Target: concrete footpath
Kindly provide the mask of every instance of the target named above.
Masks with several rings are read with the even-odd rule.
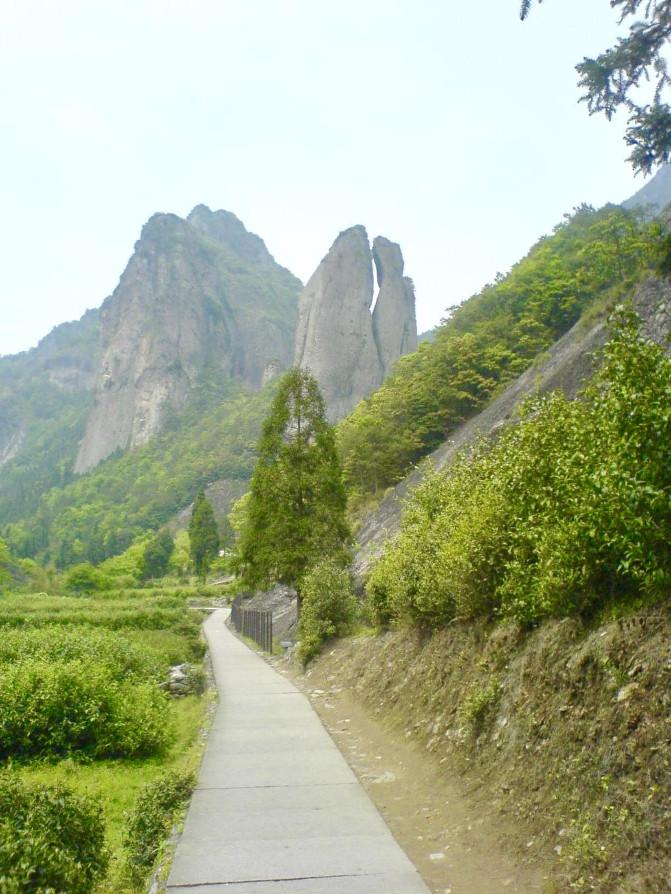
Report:
[[[218,610],[204,624],[220,697],[199,777],[167,883],[168,892],[238,894],[429,894],[426,886],[395,840],[303,694],[233,635],[224,624],[228,611]]]

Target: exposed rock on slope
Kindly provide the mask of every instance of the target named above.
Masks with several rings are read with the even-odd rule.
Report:
[[[86,403],[93,388],[100,351],[99,311],[90,310],[78,321],[63,324],[55,328],[31,350],[14,355],[0,358],[0,467],[16,457],[39,450],[40,431],[35,431],[36,425],[43,425],[48,417],[51,427],[50,437],[53,442],[55,429],[59,423],[59,414],[71,412],[73,402]],[[73,427],[71,419],[63,424],[64,429]]]
[[[430,455],[428,461],[434,469],[441,469],[449,466],[459,452],[473,444],[482,436],[493,437],[500,428],[513,422],[520,404],[531,395],[561,389],[570,397],[575,396],[594,369],[594,353],[607,341],[608,329],[605,319],[600,319],[590,325],[579,322],[554,345],[545,358],[526,371],[495,400],[479,414],[459,427],[448,440]],[[364,521],[357,535],[358,546],[353,565],[354,573],[359,580],[365,578],[384,546],[384,542],[399,531],[404,499],[421,482],[425,468],[421,465],[396,486]],[[640,287],[634,297],[634,307],[643,320],[643,333],[663,344],[671,328],[671,285],[652,277]]]
[[[384,237],[378,236],[373,243],[373,258],[376,269],[379,292],[373,313],[373,330],[379,353],[384,378],[390,373],[393,366],[401,355],[412,352],[417,349],[417,336],[414,288],[411,279],[403,276],[404,262],[399,245],[390,241]]]
[[[659,212],[671,202],[671,165],[663,165],[645,185],[631,197],[622,203],[623,207],[629,209],[650,207],[653,212]]]
[[[341,233],[307,284],[299,299],[299,319],[295,345],[294,363],[311,370],[319,382],[331,421],[343,418],[360,400],[380,385],[399,356],[416,348],[417,340],[412,282],[403,277],[403,260],[399,246],[381,237],[376,238],[372,255],[366,231],[363,226],[355,226]],[[375,260],[380,290],[375,310],[370,312],[374,292],[372,256]]]
[[[195,389],[205,379],[233,378],[257,389],[270,366],[287,367],[291,360],[297,296],[302,284],[288,271],[276,264],[259,237],[247,232],[242,223],[230,212],[213,212],[201,204],[184,220],[172,214],[155,214],[143,228],[141,238],[114,294],[102,305],[103,354],[96,384],[95,400],[74,469],[82,474],[118,449],[129,449],[144,443],[163,428],[170,414],[184,409]]]

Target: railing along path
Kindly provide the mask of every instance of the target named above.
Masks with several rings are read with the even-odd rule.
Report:
[[[231,622],[237,631],[257,643],[264,651],[272,653],[273,643],[272,611],[250,609],[242,607],[243,597],[236,597],[231,606]]]

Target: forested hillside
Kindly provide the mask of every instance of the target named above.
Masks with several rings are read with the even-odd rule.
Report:
[[[519,375],[538,356],[572,326],[591,305],[624,296],[644,273],[657,262],[660,236],[658,223],[642,223],[637,215],[609,205],[598,211],[583,205],[556,227],[553,234],[540,240],[520,263],[451,313],[430,342],[421,343],[416,353],[400,359],[392,376],[339,425],[339,440],[348,490],[355,503],[376,494],[399,481],[414,464],[444,441],[459,424],[479,411],[499,388]]]
[[[272,383],[260,392],[253,393],[239,385],[229,384],[227,394],[204,400],[176,419],[169,430],[132,452],[113,456],[93,471],[61,488],[55,487],[45,493],[29,516],[5,526],[3,534],[13,551],[20,556],[37,556],[43,561],[53,561],[60,567],[86,560],[94,563],[123,551],[139,534],[158,528],[174,514],[192,501],[199,487],[220,479],[249,479],[254,466],[256,443],[273,391]]]
[[[0,359],[0,518],[3,522],[32,513],[45,490],[66,485],[73,477],[73,465],[89,409],[94,378],[100,354],[100,311],[88,311],[79,321],[59,325],[32,350]]]

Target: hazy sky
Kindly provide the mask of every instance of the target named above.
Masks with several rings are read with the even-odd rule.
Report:
[[[626,165],[622,120],[609,125],[579,105],[574,64],[610,45],[618,29],[608,0],[546,0],[524,24],[518,19],[518,0],[139,0],[0,0],[0,189],[1,205],[0,354],[26,349],[61,321],[76,318],[113,291],[146,219],[157,210],[185,215],[197,203],[231,210],[264,239],[277,260],[306,281],[341,229],[362,222],[372,237],[381,233],[402,244],[407,272],[416,282],[420,329],[436,324],[446,307],[463,300],[510,265],[579,202],[621,201],[643,184]]]

